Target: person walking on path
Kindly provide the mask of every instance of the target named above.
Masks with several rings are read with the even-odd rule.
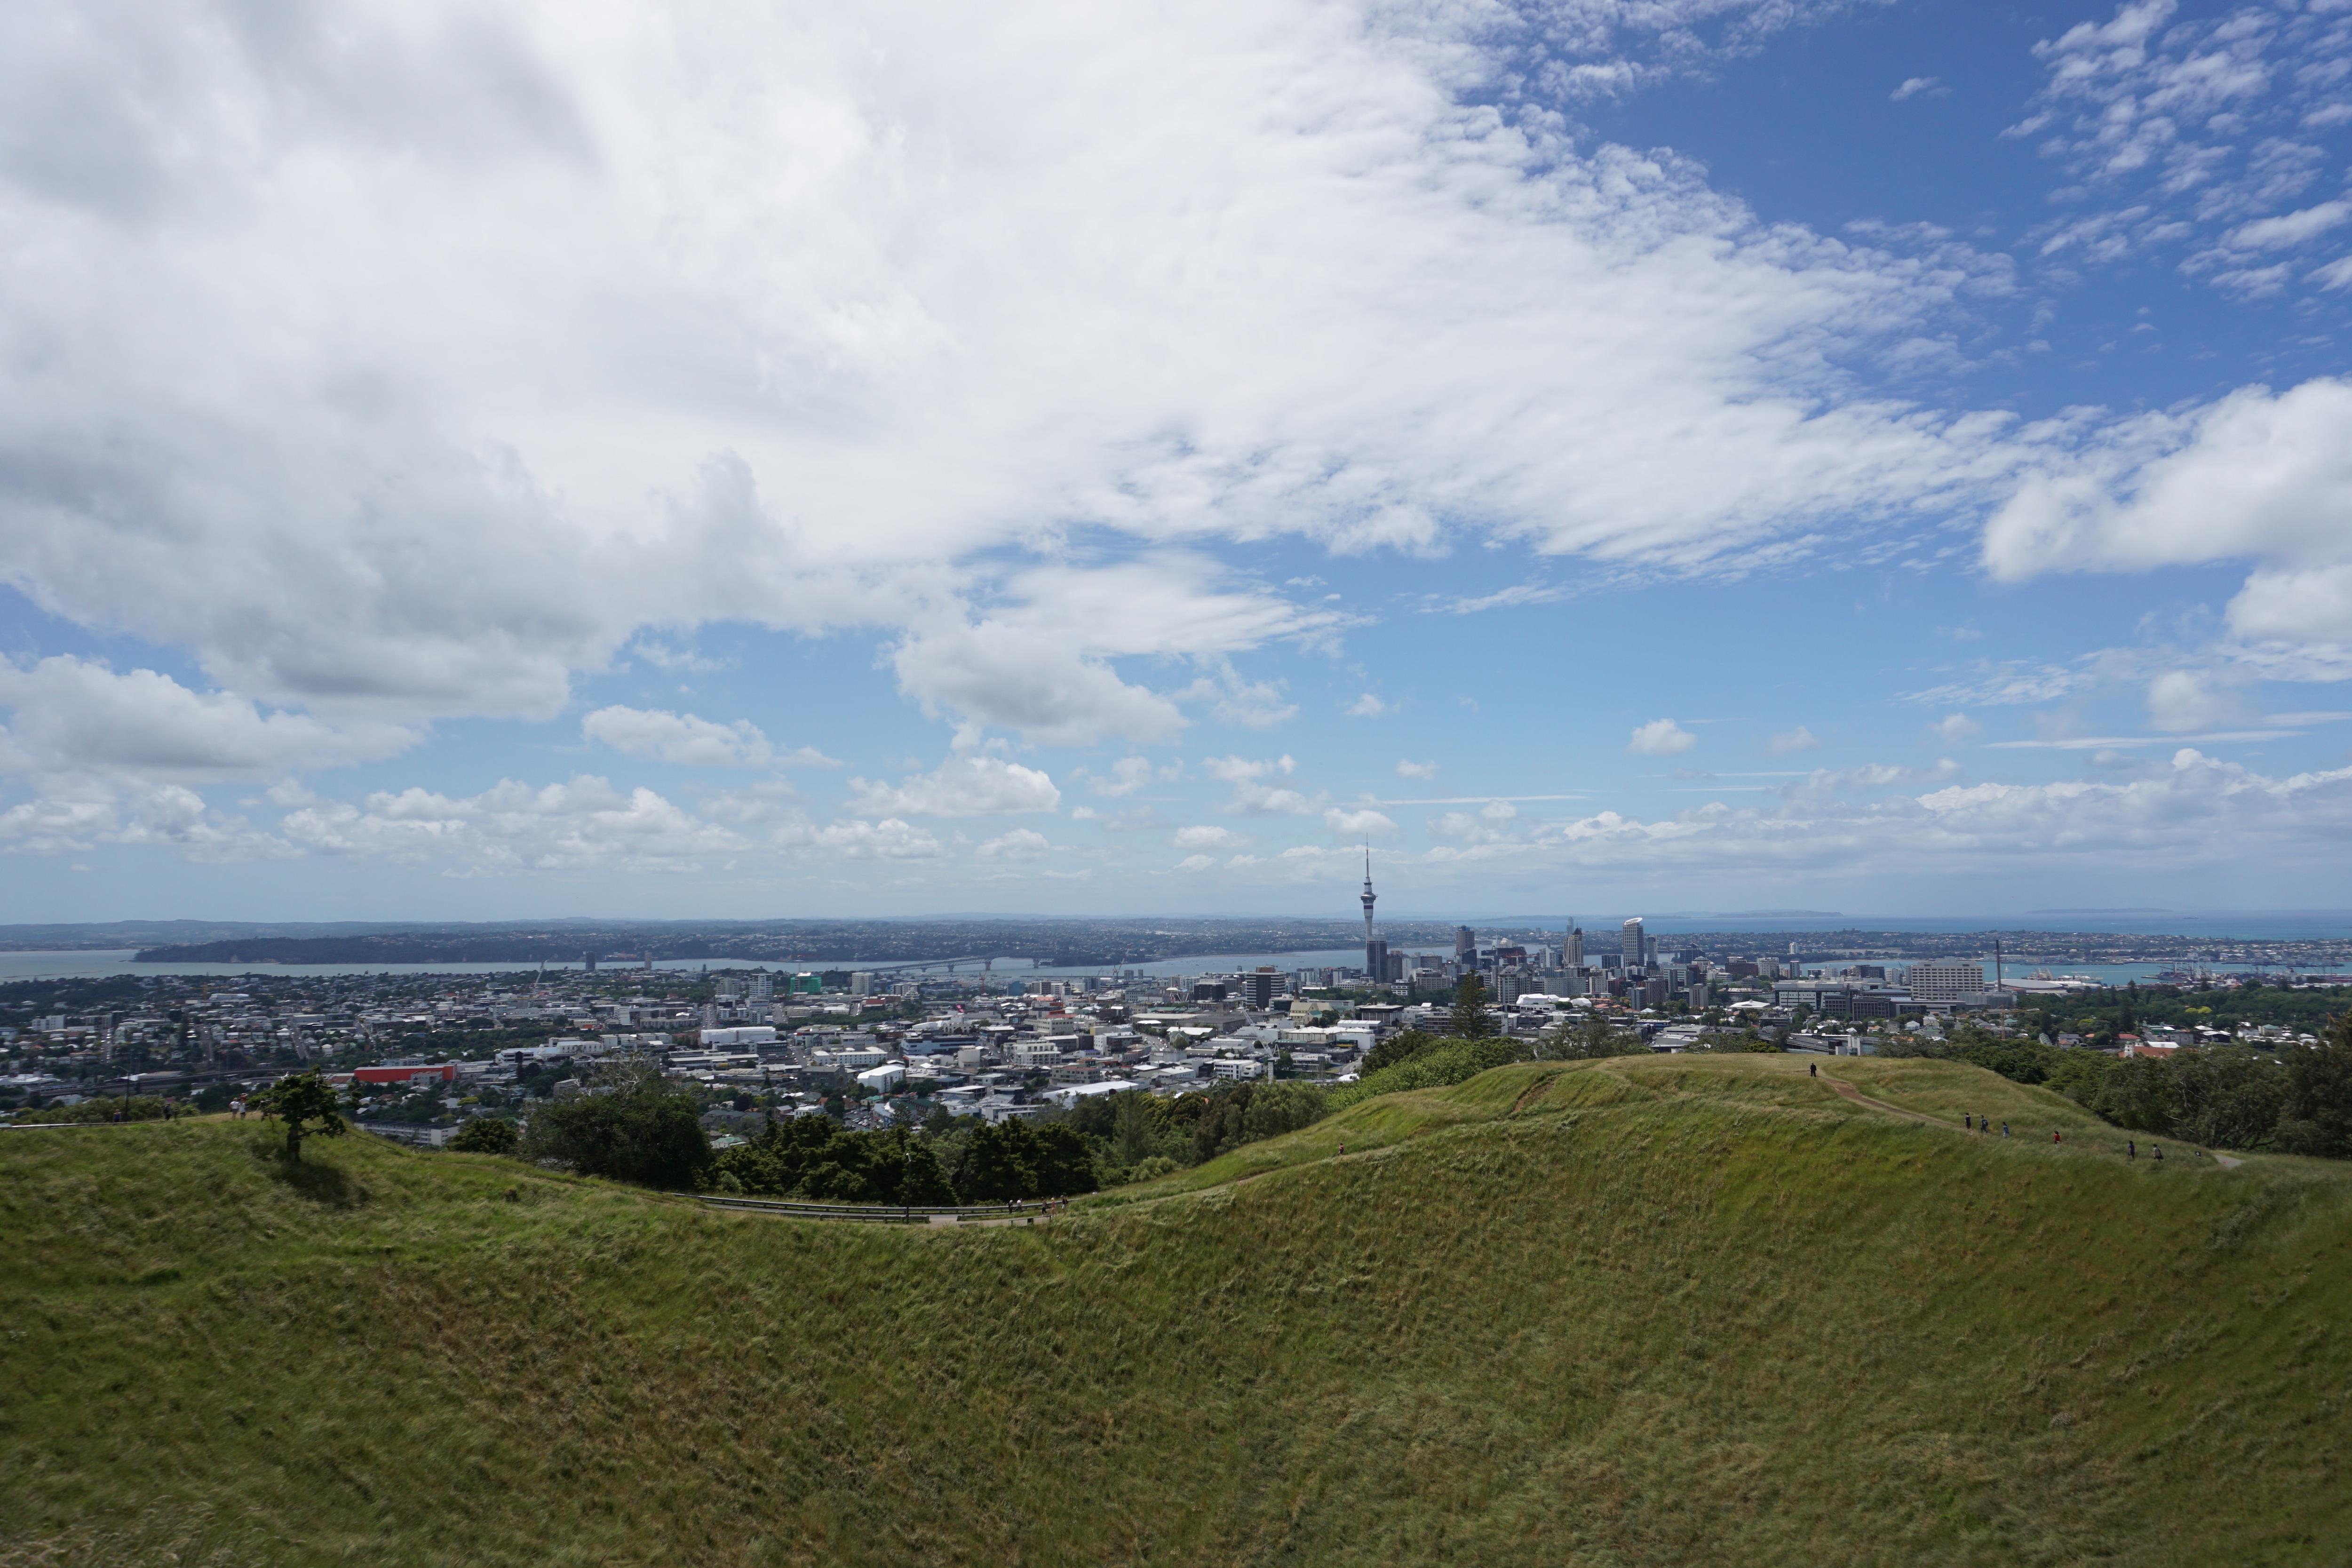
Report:
[[[2058,1131],[2053,1131],[2053,1139],[2054,1144],[2063,1143],[2063,1133]]]
[[[2127,1140],[2126,1150],[2127,1160],[2136,1161],[2137,1156],[2136,1141]]]
[[[2005,1121],[2002,1124],[2002,1131],[2004,1139],[2008,1139],[2011,1135],[2011,1131],[2008,1123]]]
[[[1973,1121],[1969,1113],[1964,1113],[1964,1127],[1973,1131]]]
[[[2153,1159],[2158,1163],[2161,1163],[2163,1159],[2160,1144],[2152,1146]]]
[[[1818,1076],[1818,1064],[1809,1064],[1809,1076],[1814,1077]]]

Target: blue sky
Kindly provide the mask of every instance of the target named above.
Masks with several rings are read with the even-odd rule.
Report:
[[[1547,5],[861,6],[351,5],[333,22],[191,0],[161,8],[27,5],[0,24],[0,222],[19,281],[0,310],[0,920],[1347,911],[1369,837],[1390,913],[1817,909],[1918,914],[2095,906],[2332,908],[2352,830],[2351,3],[2004,5],[1564,0]]]

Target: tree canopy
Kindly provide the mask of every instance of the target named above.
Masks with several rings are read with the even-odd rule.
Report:
[[[347,1126],[339,1112],[341,1103],[333,1089],[316,1068],[308,1072],[282,1079],[258,1097],[265,1114],[277,1117],[285,1124],[285,1158],[291,1162],[299,1162],[301,1143],[306,1136],[341,1136]],[[315,1130],[307,1124],[317,1121]]]

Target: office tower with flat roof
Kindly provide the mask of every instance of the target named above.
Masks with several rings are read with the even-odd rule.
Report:
[[[1622,922],[1621,952],[1624,967],[1629,970],[1638,970],[1645,964],[1644,929],[1643,917],[1632,917]]]
[[[1474,958],[1476,951],[1476,940],[1474,931],[1466,926],[1457,926],[1454,935],[1454,955],[1457,963],[1465,962]]]

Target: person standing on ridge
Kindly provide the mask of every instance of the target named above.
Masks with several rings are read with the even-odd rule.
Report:
[[[2136,1141],[2127,1140],[2126,1148],[2126,1156],[2128,1161],[2136,1161],[2137,1156]]]

